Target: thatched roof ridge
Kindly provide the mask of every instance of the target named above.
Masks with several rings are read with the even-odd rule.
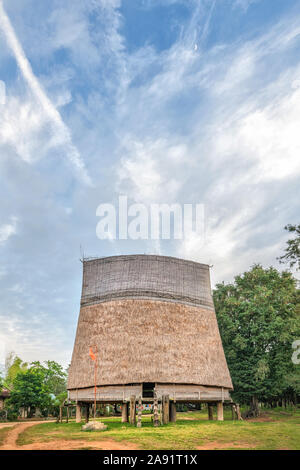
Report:
[[[104,262],[110,262],[118,260],[131,260],[140,258],[140,259],[144,258],[161,261],[166,261],[171,260],[184,264],[196,265],[198,266],[200,265],[209,269],[210,265],[206,263],[201,263],[191,260],[170,256],[163,255],[141,254],[133,254],[129,255],[115,255],[103,257],[87,257],[82,259],[82,263],[91,263],[99,261]]]

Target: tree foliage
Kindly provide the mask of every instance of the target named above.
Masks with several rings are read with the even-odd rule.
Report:
[[[285,226],[285,230],[291,233],[295,234],[295,238],[293,238],[287,241],[287,246],[285,250],[285,254],[279,258],[281,263],[289,263],[290,268],[296,267],[296,269],[300,269],[300,225],[294,225],[288,224],[290,225]]]
[[[15,379],[18,374],[26,372],[28,368],[28,363],[22,361],[22,359],[17,356],[12,352],[7,355],[5,362],[5,371],[4,386],[8,388],[9,390],[12,389],[14,382]]]
[[[288,383],[288,378],[297,373],[295,366],[291,361],[293,340],[300,337],[299,312],[299,292],[291,273],[285,272],[280,272],[273,268],[265,269],[259,265],[254,265],[252,269],[242,275],[236,276],[233,284],[218,284],[214,292],[214,299],[219,326],[225,353],[233,382],[234,388],[233,396],[240,402],[249,403],[253,400],[267,401],[280,396],[292,383]]]
[[[66,396],[66,383],[67,375],[60,364],[54,361],[45,361],[44,366],[40,361],[36,361],[29,364],[24,362],[17,356],[10,352],[6,359],[6,372],[3,384],[11,391],[10,399],[7,399],[6,406],[16,411],[22,408],[33,410],[38,408],[42,411],[46,409],[58,409],[62,395]]]
[[[43,377],[41,373],[34,372],[30,369],[25,372],[18,374],[14,380],[14,384],[9,401],[9,404],[13,405],[17,409],[22,408],[44,408],[51,405],[51,398],[47,388],[43,382]]]
[[[45,367],[39,361],[31,362],[31,370],[37,372],[41,373],[43,377],[43,381],[49,392],[56,396],[62,393],[66,392],[66,387],[67,373],[63,369],[61,365],[54,361],[45,361]]]

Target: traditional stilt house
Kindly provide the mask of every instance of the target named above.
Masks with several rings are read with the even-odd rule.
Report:
[[[232,384],[221,341],[212,298],[208,265],[170,257],[149,255],[129,255],[83,260],[83,281],[80,313],[68,381],[69,398],[77,402],[77,419],[81,418],[81,407],[93,403],[119,403],[123,405],[123,421],[128,419],[128,405],[131,404],[130,421],[135,422],[136,401],[162,406],[164,422],[176,419],[176,403],[206,403],[218,405],[218,418],[223,419],[223,403],[229,401]],[[91,350],[95,360],[91,360]]]

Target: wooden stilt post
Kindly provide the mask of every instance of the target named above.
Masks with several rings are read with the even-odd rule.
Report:
[[[158,427],[160,424],[158,410],[158,400],[156,395],[156,393],[154,397],[153,408],[153,421],[154,427]]]
[[[163,420],[163,424],[168,424],[169,422],[169,395],[163,395],[162,400],[162,410]]]
[[[122,423],[128,422],[128,404],[127,402],[122,404]]]
[[[137,427],[140,428],[142,427],[142,401],[141,397],[139,397],[138,404],[138,414]]]
[[[85,422],[88,423],[89,421],[89,408],[90,408],[89,404],[85,406]]]
[[[174,402],[170,402],[170,422],[176,422],[176,404]]]
[[[136,423],[136,398],[135,396],[131,396],[130,399],[130,424],[135,425]]]
[[[67,405],[66,416],[66,423],[70,422],[69,421],[69,405]]]
[[[82,418],[81,412],[81,408],[82,408],[80,404],[77,403],[76,406],[76,423],[80,423]]]
[[[217,402],[217,420],[219,421],[223,421],[224,419],[223,406],[223,402]]]
[[[209,420],[213,420],[213,404],[209,403],[208,404],[208,418]]]
[[[235,406],[232,402],[231,406],[232,416],[232,420],[235,420],[236,416]]]
[[[238,420],[242,420],[240,409],[240,405],[238,404],[236,404],[236,408],[237,418]]]

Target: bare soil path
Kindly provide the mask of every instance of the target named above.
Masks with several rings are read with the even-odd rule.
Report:
[[[10,423],[10,426],[14,426],[12,430],[10,430],[2,446],[0,446],[0,450],[70,450],[81,449],[114,450],[134,450],[138,448],[135,444],[129,443],[120,443],[110,439],[101,441],[73,440],[55,440],[48,442],[37,442],[20,446],[16,444],[19,436],[27,428],[38,424],[45,423],[45,421],[36,421],[34,422]]]
[[[10,422],[6,423],[0,423],[0,429],[8,427],[16,426],[15,425],[20,423],[13,422]]]
[[[18,448],[23,448],[18,446],[16,441],[17,441],[19,434],[20,434],[26,429],[31,426],[33,426],[37,424],[45,423],[45,421],[36,421],[32,422],[25,422],[17,423],[13,422],[9,424],[14,427],[13,428],[13,429],[8,432],[8,434],[5,439],[2,446],[0,446],[0,450],[14,450]]]

